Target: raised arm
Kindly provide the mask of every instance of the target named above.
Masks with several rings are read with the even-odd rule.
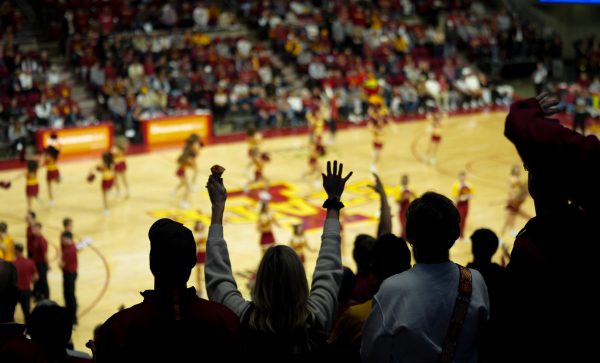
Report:
[[[222,223],[227,193],[222,181],[211,175],[208,180],[207,187],[212,206],[211,224],[209,228],[206,250],[205,273],[205,277],[207,293],[210,300],[223,304],[235,313],[241,318],[250,304],[242,297],[232,273],[230,260],[226,241],[224,240]]]
[[[346,181],[353,175],[351,171],[346,177],[342,177],[343,164],[337,165],[337,161],[334,161],[332,170],[331,162],[327,162],[327,175],[323,174],[323,186],[329,197],[322,207],[327,208],[327,215],[324,225],[320,250],[313,276],[311,290],[308,302],[309,309],[313,312],[324,330],[329,331],[333,321],[337,306],[337,298],[343,274],[341,259],[341,244],[339,212],[343,205],[340,200]]]
[[[380,214],[378,227],[377,232],[377,237],[387,234],[392,233],[392,221],[391,210],[384,187],[378,175],[373,173],[375,180],[375,184],[368,186],[372,189],[379,195],[380,199]]]
[[[563,127],[558,121],[547,117],[557,112],[558,98],[543,94],[538,97],[514,103],[506,120],[505,129],[505,135],[516,147],[525,165],[534,176],[540,175],[545,178],[550,176],[561,181],[556,184],[569,193],[568,199],[573,200],[581,206],[597,208],[600,201],[600,194],[596,185],[600,180],[600,142],[596,136],[585,136]]]

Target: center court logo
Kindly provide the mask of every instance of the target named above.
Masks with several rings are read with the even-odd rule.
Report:
[[[290,229],[295,224],[303,223],[307,230],[322,228],[325,212],[321,205],[326,196],[324,192],[310,192],[304,195],[295,184],[286,182],[279,182],[271,185],[268,191],[271,195],[270,208],[274,216],[281,225]],[[379,196],[368,187],[373,182],[368,180],[362,180],[346,186],[343,199],[345,206],[342,222],[345,224],[363,221],[378,221],[374,213],[378,210]],[[252,189],[247,193],[240,189],[235,189],[228,192],[227,204],[224,223],[238,225],[255,225],[258,218],[258,210],[260,201],[259,194],[261,189]],[[210,224],[210,215],[198,210],[171,209],[169,210],[154,210],[148,213],[155,218],[170,218],[187,225],[191,225],[196,221],[201,221],[206,225]],[[370,208],[366,212],[361,206],[372,205],[374,202],[378,207]],[[389,195],[394,195],[397,191],[393,188],[386,189]]]

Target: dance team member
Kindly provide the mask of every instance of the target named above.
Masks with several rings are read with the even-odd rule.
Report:
[[[262,254],[264,255],[268,248],[276,244],[276,241],[272,229],[273,225],[278,226],[279,225],[269,210],[269,203],[266,201],[262,201],[260,208],[260,212],[258,220],[258,231],[260,235],[259,243],[261,248]]]
[[[173,193],[175,195],[181,189],[183,189],[183,193],[182,198],[180,203],[180,207],[186,209],[190,206],[189,200],[190,194],[190,183],[187,176],[187,169],[193,168],[194,162],[194,158],[192,150],[188,147],[183,149],[182,154],[178,157],[177,162],[177,166],[176,175],[179,179],[179,183],[176,187]]]
[[[128,142],[125,138],[121,138],[116,140],[115,144],[111,150],[113,157],[114,162],[115,180],[115,187],[118,195],[120,194],[121,186],[125,189],[125,199],[129,198],[129,190],[127,178],[126,173],[127,169],[127,165],[125,156],[128,146]]]
[[[60,150],[55,146],[50,145],[44,151],[42,159],[47,172],[46,177],[48,191],[49,203],[50,207],[54,206],[53,184],[59,183],[61,179],[60,174],[57,163]]]
[[[426,157],[426,161],[432,165],[436,165],[437,161],[437,154],[442,138],[442,132],[441,113],[437,112],[433,112],[432,117],[432,122],[430,128],[430,142],[427,150]]]
[[[292,237],[290,241],[290,246],[297,254],[303,264],[305,263],[306,259],[305,254],[305,250],[307,249],[312,252],[315,252],[310,246],[306,237],[304,228],[303,224],[297,224],[293,226],[294,229]]]
[[[15,257],[14,242],[13,238],[8,232],[8,224],[2,221],[0,224],[0,258],[10,262],[14,261]]]
[[[253,158],[253,166],[254,170],[253,175],[253,179],[247,181],[243,188],[245,193],[249,192],[252,185],[262,183],[263,189],[268,189],[269,183],[269,179],[265,176],[264,171],[265,166],[267,162],[270,162],[270,157],[268,153],[262,153]]]
[[[188,149],[191,157],[191,167],[193,172],[190,187],[191,191],[194,192],[197,190],[196,184],[198,171],[197,163],[197,159],[201,152],[202,148],[204,145],[199,135],[194,133],[193,132],[186,140],[184,147],[184,149]]]
[[[27,160],[26,182],[26,190],[27,206],[28,210],[32,210],[32,203],[33,199],[40,200],[38,199],[39,193],[38,170],[39,165],[37,160],[31,159]]]
[[[466,224],[467,217],[469,209],[469,203],[471,198],[474,193],[474,189],[466,180],[466,173],[462,170],[458,175],[459,180],[453,184],[452,190],[452,194],[455,199],[456,206],[459,212],[460,218],[460,238],[464,240],[464,232]]]
[[[376,172],[378,163],[379,163],[381,152],[384,146],[384,137],[385,127],[388,121],[387,118],[389,113],[383,104],[373,103],[369,108],[368,113],[369,121],[373,138],[373,155],[371,167],[371,172]]]
[[[113,154],[110,152],[104,152],[102,155],[102,159],[101,163],[96,166],[94,171],[93,168],[88,175],[87,179],[90,183],[94,181],[95,177],[95,170],[100,174],[102,178],[101,182],[101,186],[103,205],[103,212],[106,217],[110,214],[108,202],[108,193],[112,188],[114,184],[114,163]]]
[[[406,212],[411,202],[416,198],[416,194],[409,187],[409,179],[408,175],[405,174],[401,176],[401,186],[397,201],[399,209],[399,219],[401,227],[401,234],[402,238],[405,238],[406,232]]]
[[[526,219],[531,219],[531,216],[522,211],[521,212],[521,207],[529,194],[527,183],[520,178],[521,170],[518,165],[514,165],[511,170],[511,174],[508,181],[509,189],[508,198],[506,206],[506,218],[500,236],[502,239],[507,231],[511,232],[512,237],[516,237],[517,234],[514,228],[517,216],[520,216]]]

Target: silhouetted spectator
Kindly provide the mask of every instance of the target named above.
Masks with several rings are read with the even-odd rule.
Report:
[[[491,261],[499,246],[499,240],[495,233],[488,229],[477,229],[471,236],[473,261],[466,266],[480,272],[485,282],[488,290],[490,305],[492,313],[497,301],[504,275],[504,267],[503,267]]]
[[[144,301],[130,308],[120,311],[107,320],[100,329],[95,344],[97,352],[97,362],[149,362],[153,361],[174,362],[186,362],[195,359],[230,362],[237,361],[240,349],[239,342],[239,320],[236,315],[222,305],[199,298],[194,288],[186,288],[191,272],[196,263],[196,246],[192,232],[181,224],[169,219],[160,219],[153,224],[149,231],[150,247],[150,269],[154,276],[155,289],[143,292]]]
[[[412,244],[415,259],[417,264],[409,270],[387,279],[381,286],[373,301],[373,309],[364,327],[361,354],[363,361],[372,362],[388,362],[401,360],[431,362],[438,361],[445,342],[451,331],[449,328],[454,306],[457,302],[459,282],[463,280],[463,276],[471,276],[471,292],[465,317],[454,340],[455,348],[452,359],[457,362],[476,362],[478,355],[478,344],[484,323],[489,319],[489,305],[487,291],[484,280],[478,272],[460,267],[449,260],[449,250],[459,236],[460,217],[457,209],[449,199],[437,193],[428,192],[411,203],[407,212],[407,239]]]
[[[26,322],[27,322],[30,314],[31,291],[32,283],[38,280],[38,276],[37,269],[33,260],[27,258],[23,255],[24,249],[22,244],[15,244],[16,260],[13,262],[16,268],[18,277],[18,283],[19,297],[18,301],[20,305]]]
[[[14,321],[14,313],[18,298],[17,273],[15,266],[11,263],[5,260],[0,258],[0,323],[10,322]]]
[[[340,200],[346,183],[352,173],[342,178],[343,164],[328,163],[327,174],[323,176],[323,186],[328,197],[323,206],[327,211],[319,254],[314,273],[310,293],[303,265],[294,250],[284,245],[271,246],[265,253],[258,268],[255,287],[252,291],[252,301],[245,300],[239,291],[232,274],[227,245],[223,237],[223,215],[227,193],[221,179],[213,174],[209,178],[207,186],[212,205],[212,216],[207,245],[206,270],[206,282],[208,295],[211,300],[221,302],[232,309],[242,321],[242,336],[244,343],[244,359],[251,362],[317,362],[325,360],[326,343],[325,338],[333,322],[337,305],[337,297],[342,278],[339,213],[343,205]]]
[[[354,289],[356,282],[356,277],[353,271],[349,268],[344,266],[343,269],[342,281],[340,287],[338,295],[338,316],[344,312],[352,303],[352,293]]]
[[[348,362],[360,362],[360,349],[362,338],[362,332],[364,324],[372,310],[373,299],[369,299],[364,303],[352,306],[345,311],[336,322],[329,339],[333,352],[339,361]],[[379,284],[388,278],[409,269],[411,265],[411,253],[404,239],[398,237],[392,234],[385,234],[377,239],[373,248],[373,261],[372,268]]]
[[[585,136],[567,129],[549,117],[558,111],[559,99],[543,94],[535,98],[514,103],[506,120],[505,135],[515,146],[529,174],[529,190],[534,202],[536,214],[517,236],[506,271],[507,282],[498,319],[500,326],[497,355],[498,361],[582,361],[596,353],[596,338],[586,330],[581,328],[582,324],[594,324],[599,318],[595,286],[597,285],[598,231],[600,216],[600,142],[596,136]]]
[[[31,339],[27,339],[23,336],[17,336],[5,344],[0,354],[0,358],[5,358],[12,363],[44,363],[48,362],[63,363],[75,363],[92,362],[91,357],[85,353],[69,349],[72,331],[72,326],[70,316],[66,308],[58,306],[55,302],[48,300],[44,300],[37,304],[30,317],[27,328],[27,333]]]
[[[372,298],[377,290],[377,282],[371,268],[372,258],[371,253],[376,239],[371,236],[364,234],[359,234],[355,239],[353,253],[353,257],[357,267],[355,288],[352,294],[353,301],[357,303],[362,303]]]

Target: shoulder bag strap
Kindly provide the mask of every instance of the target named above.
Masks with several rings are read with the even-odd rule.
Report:
[[[458,294],[455,303],[446,335],[442,347],[442,351],[439,358],[439,363],[452,363],[455,352],[457,341],[461,331],[470,303],[472,292],[472,275],[469,269],[457,264],[460,274],[458,290]]]

